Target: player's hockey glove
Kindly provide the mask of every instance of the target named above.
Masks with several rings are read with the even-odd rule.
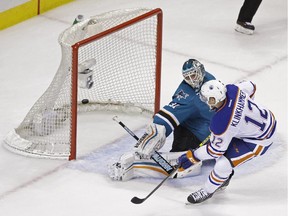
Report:
[[[181,155],[178,159],[178,165],[180,165],[178,169],[178,175],[181,176],[187,175],[189,173],[197,167],[194,166],[200,166],[202,165],[201,161],[197,159],[194,155],[193,151],[192,150],[188,150],[185,154]]]
[[[152,123],[146,127],[146,131],[142,137],[139,140],[135,146],[135,151],[137,155],[141,158],[146,159],[150,158],[152,154],[162,148],[164,144],[166,139],[166,135],[165,134],[166,130],[164,126]]]

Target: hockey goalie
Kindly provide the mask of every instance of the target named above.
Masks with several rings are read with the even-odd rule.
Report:
[[[147,125],[146,131],[137,143],[133,152],[122,155],[118,161],[109,166],[109,174],[112,179],[126,181],[135,177],[154,176],[158,177],[167,175],[166,171],[154,161],[150,159],[153,154],[161,149],[165,143],[167,137],[173,132],[173,142],[170,152],[160,154],[167,162],[173,166],[177,164],[178,157],[190,149],[194,150],[206,144],[209,139],[209,125],[213,112],[209,111],[209,107],[205,103],[200,100],[198,92],[203,84],[210,80],[215,80],[214,76],[205,70],[204,65],[195,59],[189,59],[183,63],[182,71],[183,79],[172,97],[172,101],[166,105],[155,115],[151,124]],[[176,178],[195,175],[200,174],[202,162],[198,162],[197,164],[189,169],[178,172]]]

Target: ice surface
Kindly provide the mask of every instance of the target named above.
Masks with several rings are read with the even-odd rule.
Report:
[[[234,177],[226,191],[216,194],[208,202],[198,205],[185,205],[186,198],[193,190],[200,189],[214,163],[205,163],[202,175],[194,178],[169,180],[154,194],[141,205],[134,205],[129,200],[134,196],[145,197],[162,179],[137,179],[127,182],[112,182],[107,175],[106,165],[124,152],[130,150],[135,142],[131,136],[111,119],[116,114],[140,137],[147,119],[118,113],[101,113],[92,117],[97,119],[97,123],[91,122],[91,114],[84,115],[79,119],[80,125],[78,139],[80,155],[77,161],[62,161],[30,158],[14,154],[0,147],[0,214],[7,216],[55,216],[102,215],[173,216],[177,215],[212,216],[274,215],[281,216],[287,215],[287,0],[263,1],[253,21],[257,29],[253,36],[242,35],[233,30],[242,1],[217,0],[213,1],[205,0],[180,0],[176,1],[152,0],[77,0],[63,6],[4,30],[0,32],[0,82],[1,112],[0,139],[2,140],[9,131],[18,126],[34,103],[48,87],[56,72],[61,58],[61,51],[57,41],[59,34],[70,26],[77,14],[82,14],[86,17],[117,9],[141,7],[162,8],[164,16],[161,106],[169,102],[173,93],[181,80],[181,65],[189,58],[195,58],[201,61],[207,70],[225,82],[234,82],[244,79],[250,79],[257,84],[256,99],[271,109],[278,120],[277,140],[267,154],[236,169]],[[169,149],[171,137],[167,141],[165,149]]]

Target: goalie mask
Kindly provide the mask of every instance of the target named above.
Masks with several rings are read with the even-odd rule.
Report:
[[[186,83],[187,83],[193,88],[200,88],[201,85],[203,81],[205,74],[205,70],[203,64],[202,64],[198,61],[194,59],[190,59],[184,63],[182,69],[182,74]]]
[[[225,100],[226,96],[226,87],[221,81],[217,80],[212,80],[205,82],[202,86],[200,92],[200,99],[207,104],[210,108],[210,109],[214,109],[216,105],[217,104],[222,101]]]

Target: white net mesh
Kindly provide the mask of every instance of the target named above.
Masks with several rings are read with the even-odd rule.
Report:
[[[71,147],[71,130],[73,126],[71,117],[72,91],[78,90],[77,105],[78,112],[99,110],[109,110],[114,109],[129,112],[138,112],[150,115],[154,113],[155,98],[156,60],[157,34],[157,18],[156,14],[123,28],[117,28],[122,24],[151,11],[150,9],[130,9],[114,11],[92,17],[70,27],[59,36],[59,41],[62,51],[62,59],[58,70],[52,82],[46,91],[35,103],[19,127],[8,134],[5,140],[5,146],[9,149],[18,153],[34,156],[54,158],[69,158]],[[88,42],[78,48],[78,87],[73,84],[72,74],[73,62],[73,45],[84,40]],[[93,39],[95,34],[107,31],[110,33],[98,39]]]

